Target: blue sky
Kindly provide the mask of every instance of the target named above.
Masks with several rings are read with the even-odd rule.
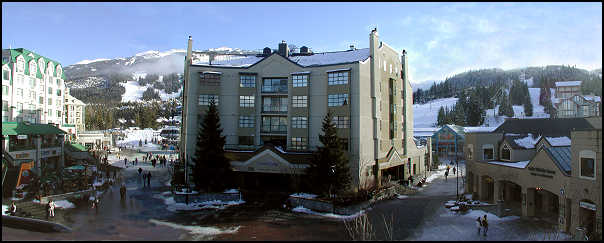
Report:
[[[316,3],[232,3],[161,3],[157,2],[117,3],[6,3],[2,2],[2,48],[26,48],[59,61],[65,66],[87,59],[126,57],[149,50],[185,49],[188,36],[193,35],[195,51],[224,46],[246,49],[276,48],[281,39],[293,44],[310,46],[315,52],[345,50],[352,43],[359,48],[367,48],[370,30],[377,26],[380,39],[400,51],[407,49],[411,81],[416,83],[428,80],[440,80],[462,71],[497,67],[505,69],[553,64],[573,65],[590,70],[602,67],[602,3],[359,3]]]

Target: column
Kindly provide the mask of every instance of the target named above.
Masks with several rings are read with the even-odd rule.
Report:
[[[522,191],[522,216],[527,216],[531,217],[535,215],[535,207],[534,203],[535,197],[535,189],[533,188],[524,188],[523,186]]]
[[[495,181],[494,179],[494,195],[493,200],[494,198],[494,203],[496,203],[501,200],[503,200],[503,182],[501,181]]]
[[[34,165],[35,163],[35,173],[39,176],[43,175],[41,173],[41,146],[42,136],[37,134],[34,140],[36,148],[34,159],[35,160]]]
[[[560,196],[558,198],[559,207],[558,216],[558,228],[562,231],[567,232],[566,227],[568,218],[566,216],[566,207],[567,207],[565,198]]]
[[[551,211],[551,206],[552,208],[551,201],[551,197],[549,193],[544,193],[542,190],[541,193],[540,193],[542,197],[541,203],[540,207],[542,211],[549,212]]]

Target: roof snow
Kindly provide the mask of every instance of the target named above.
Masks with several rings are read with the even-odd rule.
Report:
[[[586,96],[582,96],[587,100],[598,102],[601,102],[601,98],[600,96],[584,95]]]
[[[490,164],[494,164],[506,166],[516,168],[525,168],[528,164],[530,161],[530,160],[528,161],[511,162],[493,161],[487,162]]]
[[[369,56],[369,48],[365,48],[363,49],[335,52],[315,53],[308,56],[291,56],[287,58],[296,64],[306,67],[347,63],[362,61],[366,60]],[[250,56],[243,58],[229,58],[225,60],[215,60],[212,62],[212,66],[225,66],[248,67],[264,59],[264,57]],[[207,62],[199,61],[192,64],[207,65]]]
[[[562,137],[546,137],[545,139],[548,141],[550,145],[555,147],[564,146],[571,146],[571,141],[569,137],[564,136]]]
[[[498,127],[464,127],[464,132],[467,133],[487,132],[491,132],[495,130]]]
[[[541,137],[541,136],[535,138],[534,139],[531,133],[527,133],[529,134],[525,137],[520,139],[514,139],[514,142],[520,146],[525,148],[527,149],[531,149],[535,148],[535,145]]]
[[[561,82],[557,82],[555,83],[556,87],[573,86],[580,86],[582,82],[583,81],[565,81]]]

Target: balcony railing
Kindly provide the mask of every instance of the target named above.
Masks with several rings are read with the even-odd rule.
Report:
[[[286,104],[284,105],[263,105],[262,108],[262,112],[279,113],[287,113],[288,105]]]
[[[262,89],[261,89],[263,93],[287,93],[288,91],[288,86],[286,85],[279,85],[277,86],[262,86]]]
[[[287,132],[287,125],[272,125],[270,126],[262,126],[261,132],[264,133],[269,133],[282,134],[286,134]]]

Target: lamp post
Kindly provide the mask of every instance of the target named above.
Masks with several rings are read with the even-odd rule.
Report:
[[[459,170],[458,157],[456,153],[456,174],[455,172],[456,176],[456,193],[457,197],[456,200],[459,200],[459,188],[458,184],[459,178],[459,172],[460,174]]]

